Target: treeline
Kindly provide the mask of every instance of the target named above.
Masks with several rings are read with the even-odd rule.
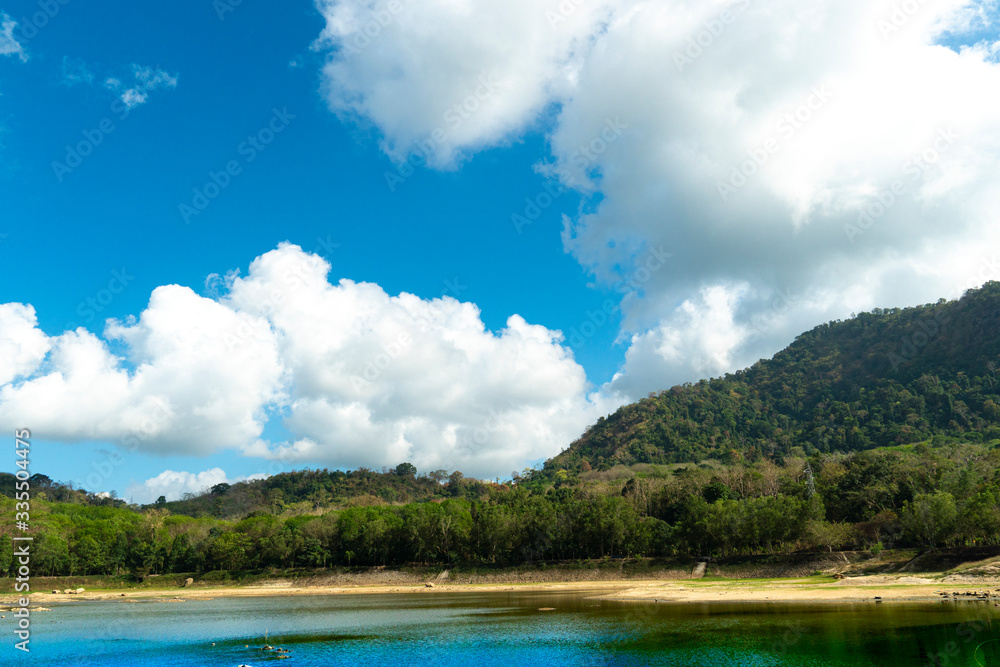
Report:
[[[219,483],[199,494],[187,492],[180,500],[168,501],[163,496],[148,506],[187,516],[238,519],[254,512],[308,512],[327,507],[351,504],[401,504],[454,497],[478,498],[491,486],[488,482],[465,478],[460,471],[435,470],[420,474],[411,463],[403,463],[392,469],[384,469],[380,472],[364,468],[351,471],[307,470],[283,473],[262,479],[239,482],[235,484]],[[120,507],[128,503],[115,492],[98,493],[53,480],[44,474],[33,474],[29,480],[33,496],[46,500],[62,503]],[[14,498],[16,479],[13,474],[0,472],[0,495]]]
[[[32,519],[37,528],[32,546],[32,569],[39,575],[100,574],[132,573],[140,576],[170,572],[366,565],[398,565],[408,563],[513,563],[543,559],[591,558],[618,555],[651,555],[664,552],[669,542],[667,524],[642,514],[622,496],[581,497],[568,488],[537,497],[524,488],[498,488],[487,502],[458,498],[396,506],[385,505],[357,507],[317,514],[282,517],[259,511],[238,522],[173,515],[166,510],[101,507],[40,502],[32,505]],[[12,564],[8,540],[0,541],[0,570],[8,572]],[[2,511],[13,511],[13,502],[4,500]]]
[[[258,511],[278,513],[288,510],[305,512],[327,507],[363,502],[401,504],[453,497],[459,494],[472,499],[485,492],[485,484],[476,480],[466,480],[460,471],[434,470],[421,475],[411,463],[403,463],[393,469],[385,469],[379,472],[363,468],[351,471],[309,470],[284,473],[266,478],[232,484],[219,484],[202,494],[187,493],[181,500],[169,502],[163,497],[155,504],[174,513],[198,517],[237,518]]]
[[[532,561],[679,555],[700,556],[775,553],[814,549],[878,549],[907,546],[1000,545],[1000,450],[975,443],[934,447],[924,443],[881,450],[729,465],[716,462],[668,467],[645,465],[584,473],[579,479],[549,482],[544,472],[527,473],[511,485],[488,484],[455,477],[434,482],[445,497],[423,502],[392,505],[366,498],[359,505],[305,512],[291,504],[255,511],[239,520],[175,514],[165,507],[103,506],[34,500],[31,511],[34,534],[32,568],[39,575],[193,572],[274,568],[424,564],[515,564]],[[9,539],[0,540],[0,571],[9,573],[12,563]],[[0,510],[13,517],[13,499],[1,498]],[[225,495],[233,489],[218,489],[210,495]]]
[[[90,492],[83,489],[76,488],[72,485],[54,481],[49,476],[37,473],[30,476],[28,480],[33,493],[43,494],[44,499],[57,502],[81,504],[99,506],[123,506],[126,502],[118,497],[116,491],[109,494]],[[0,495],[11,498],[15,497],[17,480],[14,474],[0,472]]]
[[[992,282],[960,299],[906,309],[876,309],[844,321],[831,322],[799,336],[788,348],[746,370],[715,379],[674,387],[622,408],[597,424],[546,466],[550,472],[604,470],[618,464],[692,462],[712,458],[727,462],[750,461],[787,456],[799,448],[807,454],[857,451],[924,441],[935,437],[987,443],[1000,441],[1000,283]]]

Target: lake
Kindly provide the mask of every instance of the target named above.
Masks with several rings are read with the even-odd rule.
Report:
[[[226,666],[247,665],[411,665],[460,667],[534,665],[636,666],[640,665],[742,667],[790,665],[826,667],[906,665],[1000,666],[1000,609],[989,603],[866,603],[840,604],[724,603],[675,605],[591,600],[583,592],[437,593],[424,595],[368,595],[232,598],[178,602],[78,602],[54,606],[52,611],[32,614],[31,655],[14,650],[11,613],[3,621],[1,664]],[[276,653],[260,651],[266,630],[271,645],[291,649],[290,658],[278,660]]]

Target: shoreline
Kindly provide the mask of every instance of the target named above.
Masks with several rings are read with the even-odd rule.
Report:
[[[729,602],[797,602],[814,603],[956,601],[983,602],[1000,607],[1000,577],[943,577],[939,574],[925,576],[913,575],[900,576],[882,575],[852,577],[839,580],[820,578],[706,580],[702,579],[575,581],[463,584],[439,583],[430,588],[426,584],[329,586],[294,586],[281,583],[249,586],[111,590],[96,590],[73,594],[34,591],[30,593],[32,606],[47,606],[52,603],[107,601],[129,602],[152,601],[198,601],[217,598],[288,597],[324,595],[370,595],[389,594],[432,595],[453,593],[591,593],[590,598],[613,601],[670,604]],[[20,595],[2,594],[0,604],[15,605]]]

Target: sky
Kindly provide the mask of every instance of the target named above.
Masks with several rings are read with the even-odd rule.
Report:
[[[875,308],[929,303],[1000,277],[997,258],[1000,206],[1000,12],[994,0],[641,1],[637,0],[343,0],[131,2],[125,7],[62,0],[0,1],[0,373],[0,430],[31,429],[33,472],[140,503],[297,468],[390,468],[401,462],[493,479],[538,464],[564,449],[599,417],[655,391],[750,366],[819,324]]]

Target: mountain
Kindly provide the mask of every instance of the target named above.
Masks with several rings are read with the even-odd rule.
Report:
[[[724,377],[676,386],[618,410],[607,418],[602,418],[564,452],[545,463],[547,471],[605,469],[617,464],[694,462],[712,458],[732,462],[801,453],[856,451],[923,441],[956,438],[974,442],[1000,440],[1000,283],[993,282],[965,293],[961,299],[903,309],[875,309],[847,320],[827,323],[797,337],[793,343],[772,358]]]

